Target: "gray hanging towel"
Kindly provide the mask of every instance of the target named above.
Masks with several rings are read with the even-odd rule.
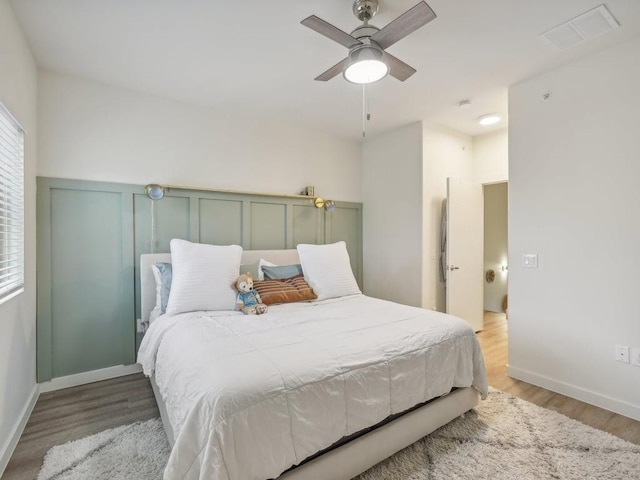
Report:
[[[446,254],[447,246],[447,199],[445,198],[442,202],[441,214],[440,233],[440,247],[439,268],[439,272],[440,282],[444,283],[446,282],[447,262]]]

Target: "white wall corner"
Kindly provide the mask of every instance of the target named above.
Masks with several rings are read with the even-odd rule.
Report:
[[[422,122],[416,122],[368,139],[363,146],[362,192],[363,200],[363,260],[366,270],[364,276],[364,292],[368,295],[414,306],[422,306],[422,237],[423,233],[422,204],[423,179],[422,174]]]
[[[36,207],[37,93],[37,66],[10,1],[0,1],[0,39],[2,63],[0,70],[0,100],[26,131],[24,156],[24,291],[10,299],[6,299],[0,307],[0,475],[5,469],[29,417],[39,393],[35,378],[36,370]]]
[[[24,430],[40,394],[39,385],[35,384],[33,389],[23,409],[17,419],[9,437],[5,442],[0,451],[0,476],[1,478],[4,472]]]

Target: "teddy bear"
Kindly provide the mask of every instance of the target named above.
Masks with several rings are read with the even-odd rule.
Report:
[[[259,294],[253,287],[253,278],[250,272],[240,275],[234,282],[234,288],[238,293],[236,299],[236,306],[246,314],[252,315],[255,314],[259,315],[267,312],[267,305],[263,304]]]

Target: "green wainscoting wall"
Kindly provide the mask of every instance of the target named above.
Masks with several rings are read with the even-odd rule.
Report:
[[[37,321],[38,365],[38,381],[43,382],[51,379],[113,366],[134,364],[141,337],[136,331],[136,318],[140,317],[139,259],[142,253],[168,252],[170,239],[175,238],[210,244],[239,244],[245,249],[291,249],[300,243],[324,244],[342,240],[346,242],[355,276],[362,286],[362,204],[336,201],[336,209],[330,214],[313,206],[309,198],[183,189],[170,189],[163,199],[153,202],[144,194],[144,186],[38,177],[37,187],[37,237],[38,315]]]

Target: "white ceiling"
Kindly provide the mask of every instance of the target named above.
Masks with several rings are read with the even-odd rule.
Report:
[[[354,139],[360,138],[362,115],[362,89],[338,76],[326,84],[312,79],[347,55],[346,49],[298,23],[312,13],[348,32],[360,24],[351,12],[351,0],[102,0],[11,0],[13,6],[40,67],[192,103],[208,105],[220,111],[305,125]],[[494,111],[507,115],[507,87],[531,76],[640,34],[640,0],[609,0],[605,3],[622,28],[563,51],[554,50],[537,35],[600,4],[603,0],[427,0],[439,18],[389,48],[389,52],[417,69],[417,73],[404,83],[389,77],[369,87],[371,119],[366,126],[368,135],[422,119],[473,135],[491,131],[477,124],[477,116]],[[371,22],[381,28],[419,0],[381,0],[380,12]],[[462,110],[456,106],[461,99],[471,99],[472,105]],[[492,129],[505,128],[505,121]]]

